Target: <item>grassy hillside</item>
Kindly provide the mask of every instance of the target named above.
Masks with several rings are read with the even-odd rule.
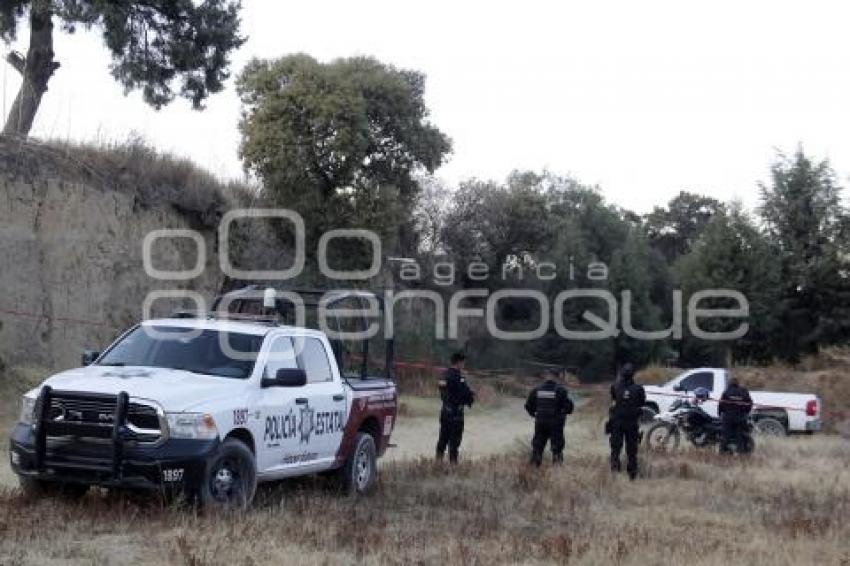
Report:
[[[203,225],[215,227],[218,219],[237,200],[246,198],[250,190],[242,184],[221,181],[188,160],[160,152],[140,138],[132,137],[121,143],[80,144],[57,141],[16,140],[0,136],[0,166],[4,176],[30,182],[38,179],[57,178],[66,183],[79,183],[109,191],[117,191],[134,195],[140,207],[171,206],[185,215],[192,216]]]

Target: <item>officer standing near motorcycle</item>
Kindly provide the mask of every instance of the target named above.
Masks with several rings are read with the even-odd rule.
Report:
[[[646,400],[644,388],[634,382],[635,367],[630,363],[626,363],[621,367],[620,377],[611,387],[612,406],[609,411],[609,421],[605,428],[610,435],[610,445],[611,451],[610,462],[611,470],[615,472],[621,471],[620,456],[624,442],[627,456],[627,464],[626,469],[630,480],[634,480],[637,476],[638,466],[638,447],[640,439],[639,420]]]
[[[753,405],[751,397],[748,390],[740,384],[736,378],[732,378],[722,395],[719,403],[718,412],[722,422],[722,434],[720,446],[720,453],[725,454],[731,453],[730,444],[735,443],[736,452],[741,453],[748,451],[746,436],[748,432],[748,417]]]
[[[573,412],[574,407],[566,388],[558,382],[559,375],[556,370],[550,370],[545,373],[546,380],[531,391],[525,404],[525,408],[529,415],[535,419],[535,425],[530,462],[533,466],[540,467],[546,444],[550,443],[554,465],[563,463],[563,452],[565,444],[564,429],[567,416]]]
[[[449,461],[454,464],[458,462],[459,448],[462,440],[464,425],[464,406],[471,407],[474,401],[474,393],[469,387],[462,373],[466,357],[460,352],[451,355],[451,366],[445,370],[439,383],[442,406],[440,417],[440,428],[438,441],[436,449],[436,459],[442,462],[447,446],[449,451]]]

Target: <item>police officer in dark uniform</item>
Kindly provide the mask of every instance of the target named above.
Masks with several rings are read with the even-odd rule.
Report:
[[[620,378],[611,387],[612,405],[609,412],[610,416],[609,425],[611,455],[610,460],[611,470],[617,472],[621,471],[620,455],[624,442],[627,456],[627,472],[630,479],[634,480],[637,475],[638,467],[638,447],[640,439],[639,421],[646,398],[644,388],[634,382],[635,367],[630,363],[622,365]]]
[[[753,405],[749,391],[739,383],[737,379],[732,378],[722,395],[719,404],[718,411],[722,424],[722,431],[720,447],[720,452],[726,454],[731,453],[730,444],[734,443],[738,453],[745,452],[749,449],[745,440],[748,424],[747,419]]]
[[[563,460],[563,451],[565,443],[564,430],[567,415],[572,414],[574,406],[568,395],[567,389],[555,380],[560,376],[556,370],[552,370],[546,373],[546,380],[531,391],[525,404],[525,408],[529,415],[535,418],[535,426],[530,463],[538,467],[542,464],[543,453],[547,442],[551,442],[551,448],[554,464],[561,464]]]
[[[439,383],[442,405],[440,417],[440,428],[438,441],[436,449],[436,459],[442,462],[447,446],[449,451],[449,461],[457,464],[464,426],[464,406],[471,407],[474,401],[474,393],[469,387],[462,373],[465,357],[462,353],[456,353],[451,356],[451,366],[445,370]]]

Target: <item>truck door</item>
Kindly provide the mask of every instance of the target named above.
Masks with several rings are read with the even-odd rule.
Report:
[[[257,442],[257,467],[262,472],[275,472],[298,466],[295,456],[299,449],[301,407],[296,403],[296,399],[304,396],[307,386],[295,388],[281,387],[268,387],[260,389],[258,408],[260,413],[259,426],[260,430],[254,431]],[[279,336],[272,339],[265,363],[263,376],[274,377],[280,368],[296,369],[298,366],[292,338],[288,336]]]
[[[302,440],[310,451],[317,454],[318,462],[322,467],[330,468],[334,465],[336,454],[342,441],[343,431],[347,418],[347,407],[345,393],[340,377],[334,370],[331,362],[333,354],[324,341],[314,337],[295,337],[294,341],[300,367],[306,371],[309,398],[301,398],[297,400],[302,411],[306,411],[312,418],[312,428],[306,435],[302,435]]]

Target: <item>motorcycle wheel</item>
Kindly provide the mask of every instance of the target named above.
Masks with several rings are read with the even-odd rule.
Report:
[[[680,432],[678,428],[672,425],[665,423],[656,423],[647,430],[645,437],[647,450],[654,452],[672,452],[678,448],[680,441]]]

